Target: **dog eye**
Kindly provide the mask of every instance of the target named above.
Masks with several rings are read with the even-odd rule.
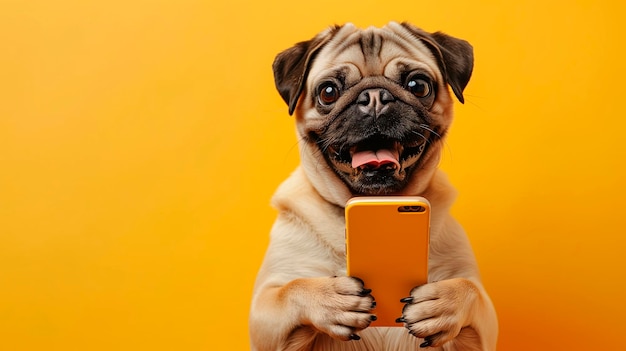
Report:
[[[421,98],[426,97],[430,95],[432,90],[431,83],[424,79],[415,77],[408,80],[406,84],[406,89],[413,93],[416,97]]]
[[[323,105],[329,105],[337,101],[339,97],[339,91],[338,87],[331,83],[326,83],[320,87],[318,96],[319,102]]]

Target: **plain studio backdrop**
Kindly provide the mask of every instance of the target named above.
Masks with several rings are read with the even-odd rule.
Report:
[[[271,67],[275,54],[299,41],[308,39],[327,26],[352,22],[361,27],[380,26],[391,20],[408,21],[429,31],[441,30],[474,44],[476,68],[465,94],[466,104],[459,104],[441,164],[461,194],[452,211],[467,230],[479,262],[484,282],[496,306],[500,322],[499,350],[616,350],[623,347],[626,327],[626,216],[624,209],[626,170],[626,118],[624,88],[625,4],[617,1],[298,1],[80,1],[1,1],[0,9],[0,350],[248,350],[247,318],[252,287],[276,213],[268,204],[274,189],[299,163],[293,120],[274,88]]]

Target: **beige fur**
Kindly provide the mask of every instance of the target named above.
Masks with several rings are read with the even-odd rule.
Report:
[[[439,350],[495,350],[497,335],[497,321],[494,308],[481,282],[472,249],[462,227],[448,214],[456,195],[444,174],[436,168],[439,161],[441,143],[427,153],[422,167],[413,174],[410,181],[400,194],[425,196],[432,204],[429,267],[429,283],[406,293],[414,299],[398,315],[413,323],[393,328],[368,327],[373,313],[371,295],[363,293],[363,286],[356,280],[345,276],[344,205],[353,195],[347,186],[339,179],[318,150],[304,140],[307,132],[324,124],[324,117],[316,111],[309,97],[318,78],[336,67],[336,63],[351,62],[349,73],[357,80],[366,76],[393,75],[396,62],[411,63],[432,73],[441,84],[436,100],[430,112],[442,124],[448,127],[452,120],[452,100],[433,55],[403,27],[395,22],[384,27],[365,29],[382,35],[384,48],[378,62],[364,61],[352,44],[362,31],[351,25],[342,26],[324,46],[311,68],[296,111],[296,120],[301,152],[301,165],[279,188],[273,198],[273,206],[280,212],[271,232],[271,240],[255,286],[249,321],[252,351],[289,350],[417,350],[429,335],[432,347]],[[360,336],[360,340],[349,340],[355,334]]]

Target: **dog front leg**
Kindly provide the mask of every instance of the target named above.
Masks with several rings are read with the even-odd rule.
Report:
[[[411,335],[425,339],[420,347],[437,347],[444,346],[443,350],[473,350],[480,351],[495,350],[497,327],[495,313],[491,302],[479,283],[466,278],[453,278],[416,287],[407,298],[401,301],[406,302],[401,319]]]
[[[274,351],[278,350],[291,351],[308,349],[318,333],[324,333],[335,339],[346,341],[361,339],[357,333],[367,327],[376,317],[369,312],[375,307],[375,300],[360,279],[351,277],[316,277],[314,278],[300,278],[293,280],[282,286],[267,286],[261,289],[253,302],[250,321],[252,349],[258,351]]]

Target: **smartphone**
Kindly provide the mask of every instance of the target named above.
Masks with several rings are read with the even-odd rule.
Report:
[[[400,326],[394,321],[401,316],[404,304],[399,301],[408,296],[412,288],[428,282],[428,266],[430,215],[430,204],[425,198],[414,196],[370,196],[351,198],[345,206],[346,230],[346,245],[347,275],[361,278],[372,292],[377,304],[375,311],[377,319],[370,326]]]

